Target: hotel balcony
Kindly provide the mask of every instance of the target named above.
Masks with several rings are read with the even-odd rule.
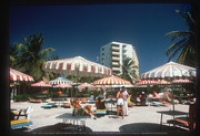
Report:
[[[112,55],[114,55],[119,56],[120,54],[121,53],[117,52],[112,51]]]
[[[112,60],[116,60],[119,61],[121,59],[118,57],[112,57]]]
[[[111,47],[112,51],[118,51],[119,53],[120,48],[115,46],[113,46]]]
[[[119,47],[119,44],[113,43],[112,42],[111,46]]]
[[[112,70],[115,71],[120,71],[120,68],[118,67],[112,67]]]
[[[119,63],[117,62],[112,62],[112,66],[119,66]]]

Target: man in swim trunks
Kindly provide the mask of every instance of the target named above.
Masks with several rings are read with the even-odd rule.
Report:
[[[119,118],[119,113],[120,107],[121,105],[122,113],[122,117],[124,120],[124,111],[123,104],[124,106],[123,93],[121,92],[120,91],[118,88],[117,97],[116,95],[117,105],[117,118]]]

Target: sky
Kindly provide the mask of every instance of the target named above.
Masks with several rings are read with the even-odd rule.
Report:
[[[128,4],[80,5],[34,6],[11,6],[9,12],[9,40],[11,47],[14,42],[23,43],[23,37],[29,37],[29,35],[36,33],[42,33],[44,38],[43,49],[51,47],[57,50],[49,55],[58,55],[62,58],[68,58],[77,56],[81,56],[91,61],[99,63],[96,56],[100,56],[100,47],[113,41],[132,44],[136,51],[139,62],[139,74],[144,73],[161,65],[167,63],[168,57],[165,53],[166,49],[172,44],[171,38],[164,35],[169,32],[176,30],[189,30],[184,19],[179,14],[175,12],[175,9],[185,12],[190,10],[190,5],[181,3],[177,4],[158,4],[154,3],[146,4],[139,4],[134,3]],[[176,61],[176,57],[171,60]]]

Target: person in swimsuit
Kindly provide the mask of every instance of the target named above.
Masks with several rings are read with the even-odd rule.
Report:
[[[91,105],[87,105],[83,107],[80,105],[80,103],[79,99],[76,98],[74,99],[71,98],[70,100],[71,104],[76,108],[73,110],[73,114],[71,115],[75,116],[78,112],[81,112],[81,115],[89,116],[91,118],[93,114],[97,114],[91,110]],[[87,114],[84,110],[85,108],[88,112]]]
[[[123,96],[123,92],[119,92],[121,91],[118,89],[117,96],[116,95],[117,105],[117,118],[119,118],[119,113],[120,107],[121,105],[122,113],[122,118],[124,118],[124,108],[123,107],[124,103]]]

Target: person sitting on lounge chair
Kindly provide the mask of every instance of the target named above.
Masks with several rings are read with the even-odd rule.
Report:
[[[141,96],[140,100],[141,98],[141,103],[142,105],[146,105],[146,102],[147,96],[144,91],[142,91]]]
[[[74,100],[70,99],[71,104],[74,108],[73,111],[73,115],[83,115],[91,117],[94,113],[95,114],[96,113],[91,110],[91,105],[88,105],[84,106],[84,109],[80,104],[79,98],[78,100],[77,98]]]
[[[90,97],[89,101],[92,102],[94,101],[94,98],[93,91]]]
[[[105,103],[103,99],[103,97],[99,96],[97,100],[95,102],[96,108],[99,109],[107,109],[105,107]]]

